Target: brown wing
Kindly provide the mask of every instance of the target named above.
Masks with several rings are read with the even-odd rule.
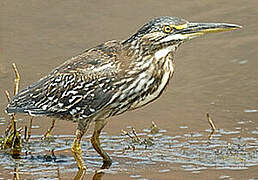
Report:
[[[109,103],[115,90],[112,83],[116,80],[116,75],[118,72],[118,53],[121,47],[120,42],[116,41],[110,41],[100,45],[92,49],[87,50],[78,56],[72,58],[54,70],[47,76],[41,79],[23,90],[14,97],[8,105],[6,111],[10,113],[16,112],[27,113],[31,115],[43,115],[56,116],[66,118],[80,118],[78,119],[86,118],[99,111]]]

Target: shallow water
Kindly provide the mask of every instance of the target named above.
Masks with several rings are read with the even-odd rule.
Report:
[[[159,100],[144,108],[110,119],[101,140],[113,158],[114,162],[109,172],[104,175],[102,179],[173,179],[207,179],[207,175],[211,179],[258,179],[257,171],[258,105],[258,73],[257,69],[258,63],[257,7],[258,2],[254,0],[207,1],[203,0],[189,1],[141,1],[136,3],[131,1],[96,1],[89,2],[77,0],[69,2],[61,1],[0,1],[0,89],[12,92],[14,75],[11,68],[11,63],[15,62],[21,75],[21,87],[25,87],[45,75],[67,58],[77,54],[83,50],[110,39],[123,39],[129,37],[140,26],[153,17],[163,15],[174,15],[183,17],[190,21],[221,22],[235,23],[243,26],[243,30],[209,35],[186,43],[179,48],[176,58],[176,71],[173,79],[165,93]],[[0,179],[11,179],[15,164],[19,164],[20,176],[28,179],[36,176],[41,179],[45,176],[54,177],[59,166],[62,179],[68,179],[75,174],[76,166],[69,150],[76,125],[71,122],[57,121],[53,134],[55,139],[49,146],[41,142],[40,138],[50,124],[50,119],[44,118],[38,118],[33,122],[32,139],[26,146],[33,156],[32,160],[29,154],[16,161],[1,151]],[[121,130],[131,125],[140,133],[148,133],[142,129],[148,127],[154,120],[160,128],[167,131],[154,138],[154,145],[145,149],[145,146],[136,146],[136,151],[128,150],[122,153],[123,149],[131,144],[130,138],[120,136]],[[93,150],[88,141],[91,131],[89,131],[83,140],[84,157],[89,168],[88,176],[92,177],[96,169],[101,166],[101,160]],[[206,112],[210,113],[218,129],[210,142],[207,141],[209,125],[205,117]],[[3,132],[7,124],[3,110],[7,102],[3,94],[0,98],[0,119],[0,132]],[[18,127],[23,127],[28,124],[28,117],[19,115]],[[56,160],[44,155],[49,155],[51,148],[55,148]]]
[[[173,172],[174,168],[174,164],[179,164],[182,171],[187,171],[196,174],[200,173],[205,170],[210,170],[214,169],[221,170],[246,170],[251,167],[258,166],[258,147],[257,130],[251,132],[248,137],[241,137],[241,128],[231,130],[217,129],[210,140],[208,138],[211,130],[207,129],[197,132],[189,132],[187,127],[184,127],[181,133],[175,136],[168,136],[166,130],[160,129],[158,133],[154,134],[150,133],[150,129],[146,128],[136,134],[139,141],[131,137],[135,137],[128,127],[131,138],[123,134],[116,136],[110,136],[104,131],[100,138],[103,147],[110,155],[114,161],[111,167],[106,173],[111,174],[127,173],[129,177],[138,178],[130,171],[133,169],[140,169],[148,165],[149,168],[158,169],[158,173],[166,173]],[[6,170],[12,171],[17,166],[20,174],[27,174],[35,179],[40,177],[53,178],[57,177],[57,166],[62,174],[67,173],[77,173],[76,165],[71,154],[67,154],[70,150],[71,145],[74,137],[70,135],[56,135],[45,140],[42,140],[42,135],[33,135],[29,141],[23,143],[23,151],[20,159],[14,159],[2,151],[0,157],[2,160],[0,166],[5,167]],[[92,175],[102,164],[102,160],[91,146],[89,141],[90,135],[84,137],[82,145],[84,151],[83,155],[87,161],[88,169],[87,173]]]

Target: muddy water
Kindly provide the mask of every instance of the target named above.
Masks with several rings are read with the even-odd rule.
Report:
[[[11,63],[16,62],[22,78],[20,86],[25,87],[48,73],[51,69],[60,64],[67,58],[104,41],[112,39],[124,39],[133,33],[137,28],[150,19],[156,16],[167,15],[183,17],[191,21],[220,22],[227,22],[242,25],[243,29],[238,31],[215,34],[196,39],[181,46],[176,57],[176,72],[171,84],[163,96],[156,102],[142,109],[112,118],[106,127],[101,139],[105,148],[110,154],[114,161],[113,167],[103,176],[103,179],[208,179],[258,179],[258,160],[257,156],[258,142],[258,72],[257,68],[258,46],[257,22],[258,14],[258,0],[210,1],[203,0],[187,1],[157,1],[153,0],[137,2],[131,1],[68,1],[17,1],[0,1],[0,90],[12,89],[13,73],[11,69]],[[12,178],[13,168],[18,165],[21,178],[28,179],[48,177],[55,178],[59,167],[62,179],[69,179],[76,174],[76,166],[69,150],[76,125],[71,122],[58,121],[53,133],[54,139],[49,142],[41,142],[40,137],[50,124],[50,119],[44,118],[37,118],[33,123],[32,138],[30,143],[24,144],[24,151],[32,152],[30,156],[24,156],[19,160],[14,160],[1,151],[0,179]],[[93,150],[88,141],[92,130],[85,137],[83,142],[84,154],[89,168],[88,174],[89,180],[101,164],[101,160]],[[120,135],[122,129],[130,130],[129,126],[134,127],[142,139],[152,136],[153,144],[146,148],[144,144],[133,144],[130,138]],[[0,98],[0,131],[2,135],[7,123],[6,116],[3,111],[7,102],[3,94]],[[218,129],[213,136],[212,140],[208,141],[209,131],[209,126],[205,117],[206,112],[210,113]],[[157,135],[149,135],[148,128],[152,121],[156,122],[161,130]],[[17,123],[22,127],[28,124],[28,117],[18,116],[22,119]],[[56,150],[55,158],[48,151],[52,149]],[[123,150],[133,145],[136,149]]]

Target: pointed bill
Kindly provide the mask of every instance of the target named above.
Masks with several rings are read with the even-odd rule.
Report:
[[[181,30],[177,33],[183,36],[187,39],[191,39],[195,37],[197,37],[201,35],[209,33],[218,32],[229,31],[239,29],[243,27],[238,25],[233,24],[221,23],[188,23],[186,28],[181,29]]]

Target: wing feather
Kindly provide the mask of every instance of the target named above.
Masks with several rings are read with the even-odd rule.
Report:
[[[117,53],[121,47],[120,42],[115,41],[111,41],[88,50],[77,56],[70,59],[60,66],[53,70],[50,74],[23,90],[13,97],[6,110],[9,113],[14,113],[18,112],[25,113],[32,115],[42,115],[55,116],[67,118],[67,117],[78,118],[86,118],[99,111],[109,103],[115,91],[113,84],[116,79],[116,76],[118,72],[118,58]]]

